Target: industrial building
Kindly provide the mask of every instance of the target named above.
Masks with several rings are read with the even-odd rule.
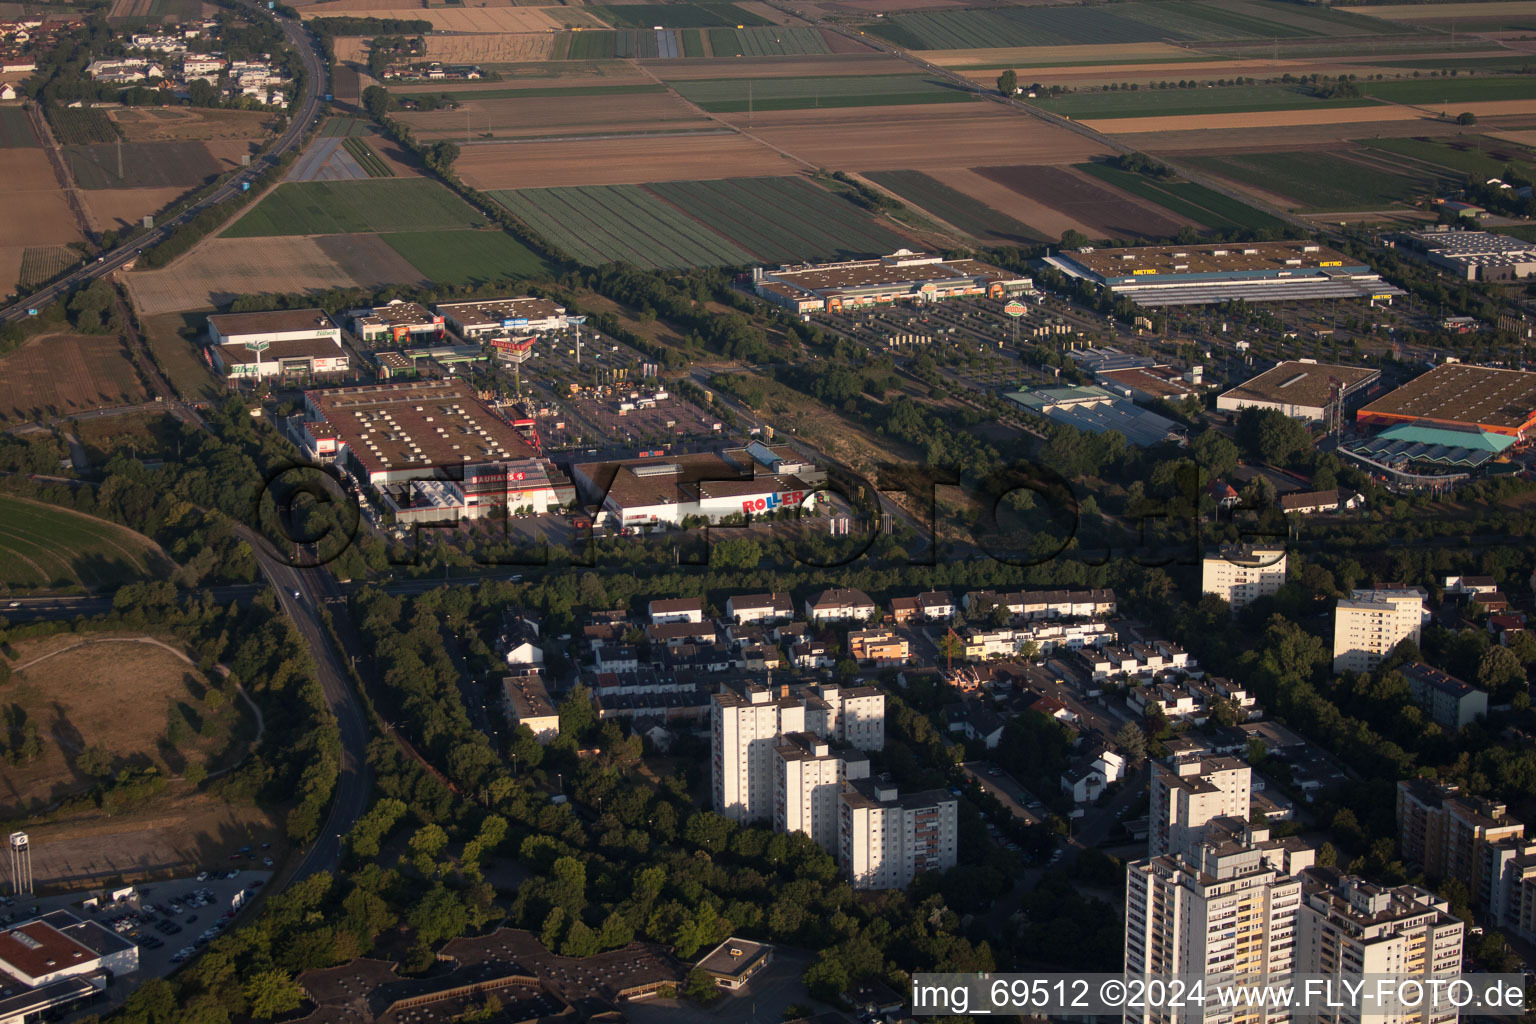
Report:
[[[235,379],[281,379],[287,381],[303,381],[346,373],[351,362],[341,343],[341,331],[322,309],[306,309],[211,315],[207,318],[206,327],[210,346],[205,353],[206,360],[216,373]]]
[[[1408,232],[1399,237],[1406,247],[1464,280],[1499,282],[1526,278],[1536,272],[1536,245],[1512,236],[1483,231],[1467,230],[1442,229]]]
[[[385,383],[362,387],[312,390],[305,392],[305,415],[295,428],[301,445],[320,462],[341,461],[377,491],[401,521],[452,521],[489,515],[497,508],[530,508],[537,513],[570,501],[575,493],[561,474],[537,455],[537,447],[519,429],[474,397],[463,382],[449,380]]]
[[[364,343],[375,343],[387,340],[397,345],[410,343],[427,344],[442,340],[444,332],[444,317],[429,310],[421,304],[397,299],[383,306],[350,311],[352,330]]]
[[[327,340],[339,346],[341,331],[323,310],[314,308],[299,310],[277,310],[256,312],[212,315],[206,321],[210,344],[216,347],[230,345],[248,346],[293,341]]]
[[[1525,440],[1536,425],[1536,373],[1446,361],[1360,409],[1356,418],[1361,424],[1384,425],[1411,423],[1422,426],[1444,426],[1474,429]]]
[[[1065,250],[1046,258],[1044,262],[1071,277],[1088,280],[1145,307],[1212,304],[1237,300],[1248,302],[1290,301],[1333,298],[1353,298],[1390,302],[1393,296],[1404,294],[1366,266],[1333,249],[1310,242],[1300,241]]]
[[[1218,396],[1217,410],[1236,411],[1246,408],[1275,409],[1293,418],[1309,421],[1325,420],[1331,403],[1347,399],[1378,380],[1381,372],[1373,368],[1318,363],[1309,360],[1283,362]]]
[[[84,921],[67,911],[57,910],[0,933],[0,985],[7,989],[0,1001],[0,1023],[9,1024],[58,1017],[103,995],[114,977],[135,973],[139,967],[139,946],[93,921]]]
[[[770,515],[782,509],[813,509],[826,474],[801,458],[788,446],[771,446],[755,441],[746,447],[718,452],[577,464],[571,467],[572,478],[584,503],[601,506],[601,513],[623,528],[639,528],[659,524],[680,525],[687,519],[700,516],[714,523],[729,515]]]
[[[1400,484],[1442,487],[1469,477],[1471,472],[1503,457],[1506,450],[1518,443],[1515,437],[1474,428],[1426,425],[1419,423],[1404,423],[1388,428],[1375,436],[1343,441],[1337,450]]]
[[[777,269],[755,268],[753,274],[754,289],[759,296],[800,313],[843,310],[899,301],[928,302],[967,296],[1000,299],[1033,289],[1033,280],[978,261],[966,259],[947,260],[940,256],[901,250],[891,255],[875,259],[819,264],[784,265]]]
[[[1130,445],[1148,446],[1168,441],[1179,441],[1183,436],[1183,428],[1174,421],[1142,408],[1102,387],[1092,386],[1045,388],[1008,393],[1003,396],[1035,415],[1066,424],[1091,433],[1120,432]]]
[[[434,309],[457,334],[469,340],[512,333],[538,333],[562,329],[566,324],[566,308],[549,300],[535,297],[509,298],[435,304]]]

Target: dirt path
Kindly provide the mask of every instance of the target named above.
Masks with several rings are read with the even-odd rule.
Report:
[[[81,197],[57,142],[39,106],[28,102],[26,109],[37,136],[40,140],[52,166],[60,187],[92,251],[98,251],[98,247],[90,240],[100,237],[101,231]]]

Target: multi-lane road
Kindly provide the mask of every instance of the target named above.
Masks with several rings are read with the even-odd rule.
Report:
[[[273,16],[292,46],[302,57],[308,81],[303,100],[295,111],[287,129],[262,156],[209,194],[172,219],[108,252],[62,279],[0,311],[0,323],[22,319],[82,285],[115,271],[134,259],[138,252],[161,242],[186,222],[210,207],[230,199],[255,177],[277,163],[284,154],[300,145],[312,127],[321,102],[320,96],[327,80],[324,60],[316,41],[299,22],[271,14],[253,2],[242,0],[258,17]]]

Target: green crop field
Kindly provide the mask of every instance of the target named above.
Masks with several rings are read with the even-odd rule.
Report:
[[[578,260],[593,265],[619,261],[647,269],[745,264],[753,261],[752,255],[735,246],[703,224],[690,219],[639,185],[541,189],[497,192],[491,194],[528,225]]]
[[[979,239],[999,238],[1018,243],[1054,241],[1042,233],[918,171],[899,170],[878,172],[864,172],[863,176],[896,194],[902,199]]]
[[[66,246],[26,247],[23,252],[19,275],[19,283],[24,286],[33,287],[46,283],[67,269],[79,263],[84,257],[79,250]]]
[[[361,137],[370,134],[371,128],[368,122],[362,119],[338,117],[328,118],[322,126],[319,134],[323,137]]]
[[[102,110],[91,108],[72,108],[50,103],[47,109],[47,117],[55,136],[61,145],[82,145],[94,143],[112,143],[119,139],[120,135],[115,125]]]
[[[461,91],[441,94],[456,102],[500,99],[522,99],[649,94],[665,93],[668,87],[661,84],[626,85],[512,88],[475,91]]]
[[[39,144],[34,135],[25,110],[19,107],[0,108],[0,148],[36,148]]]
[[[871,217],[845,200],[803,180],[794,178],[755,178],[712,181],[655,183],[643,186],[601,186],[504,191],[491,194],[528,225],[575,258],[592,265],[618,261],[644,268],[740,265],[846,255],[889,253],[907,242],[874,222]]]
[[[1536,53],[1511,56],[1444,58],[1437,56],[1427,56],[1414,59],[1372,60],[1372,66],[1436,71],[1515,72],[1526,74],[1536,73]]]
[[[395,176],[393,171],[373,150],[363,139],[356,137],[346,137],[341,145],[357,162],[370,178],[383,178]]]
[[[714,57],[728,57],[783,56],[825,54],[832,52],[820,32],[812,28],[772,27],[749,28],[716,28],[707,30],[711,49]]]
[[[505,231],[445,230],[381,234],[381,238],[429,280],[442,283],[465,284],[485,284],[507,279],[531,278],[547,275],[550,270],[539,256]]]
[[[0,584],[16,588],[110,588],[141,579],[162,576],[175,568],[147,538],[108,522],[36,502],[0,495]]]
[[[701,32],[697,29],[687,29],[679,33],[683,50],[682,56],[688,58],[701,58],[706,56]]]
[[[615,28],[649,29],[658,26],[666,28],[704,28],[722,26],[761,26],[769,24],[766,20],[731,3],[682,3],[648,4],[643,3],[590,7],[591,12]]]
[[[1354,107],[1375,105],[1375,101],[1367,98],[1318,99],[1298,87],[1255,85],[1189,89],[1141,89],[1133,91],[1074,93],[1051,99],[1036,99],[1027,101],[1050,112],[1076,119],[1102,119],[1249,112],[1327,107]]]
[[[1103,163],[1085,163],[1075,167],[1122,190],[1151,201],[1173,212],[1210,228],[1224,231],[1237,229],[1286,231],[1287,226],[1283,221],[1196,183],[1159,181],[1137,173],[1127,172]]]
[[[1536,77],[1507,76],[1469,77],[1382,81],[1363,83],[1363,88],[1372,96],[1393,102],[1418,105],[1435,105],[1448,102],[1511,100],[1536,98]]]
[[[446,188],[432,181],[416,177],[359,181],[290,182],[280,185],[225,232],[224,237],[257,237],[285,235],[336,234],[486,227],[486,220]]]
[[[1399,174],[1323,152],[1267,153],[1227,156],[1189,157],[1186,161],[1196,167],[1238,183],[1292,198],[1300,209],[1319,211],[1347,211],[1385,209],[1408,203],[1433,188],[1432,177]]]
[[[848,75],[798,78],[712,79],[676,82],[675,88],[681,95],[707,111],[717,113],[746,111],[750,108],[756,111],[937,103],[971,101],[974,95],[936,79],[919,75],[888,75],[878,76]]]
[[[1360,144],[1372,150],[1379,150],[1481,178],[1500,176],[1512,162],[1521,174],[1529,176],[1536,172],[1530,152],[1501,141],[1478,136],[1460,136],[1453,140],[1418,138],[1394,138],[1361,140]]]
[[[1231,0],[1219,4],[1192,0],[1163,0],[1153,3],[1115,4],[1112,10],[1082,6],[1044,7],[1011,7],[983,10],[935,10],[893,15],[869,26],[871,32],[910,49],[964,49],[994,47],[1137,43],[1167,40],[1196,41],[1351,36],[1413,31],[1381,20],[1327,9],[1260,0]]]

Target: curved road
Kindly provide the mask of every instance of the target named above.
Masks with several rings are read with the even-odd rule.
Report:
[[[133,259],[139,250],[149,248],[163,241],[179,227],[205,210],[238,194],[242,185],[277,163],[281,156],[301,143],[320,107],[320,95],[326,80],[324,61],[315,41],[299,22],[283,17],[274,17],[291,45],[301,55],[309,81],[301,105],[292,112],[289,126],[268,151],[213,192],[174,218],[102,255],[98,261],[87,264],[68,276],[0,311],[0,323],[25,318],[31,309],[40,309],[79,286],[111,273]],[[259,16],[273,16],[262,7],[250,0],[241,0]]]

